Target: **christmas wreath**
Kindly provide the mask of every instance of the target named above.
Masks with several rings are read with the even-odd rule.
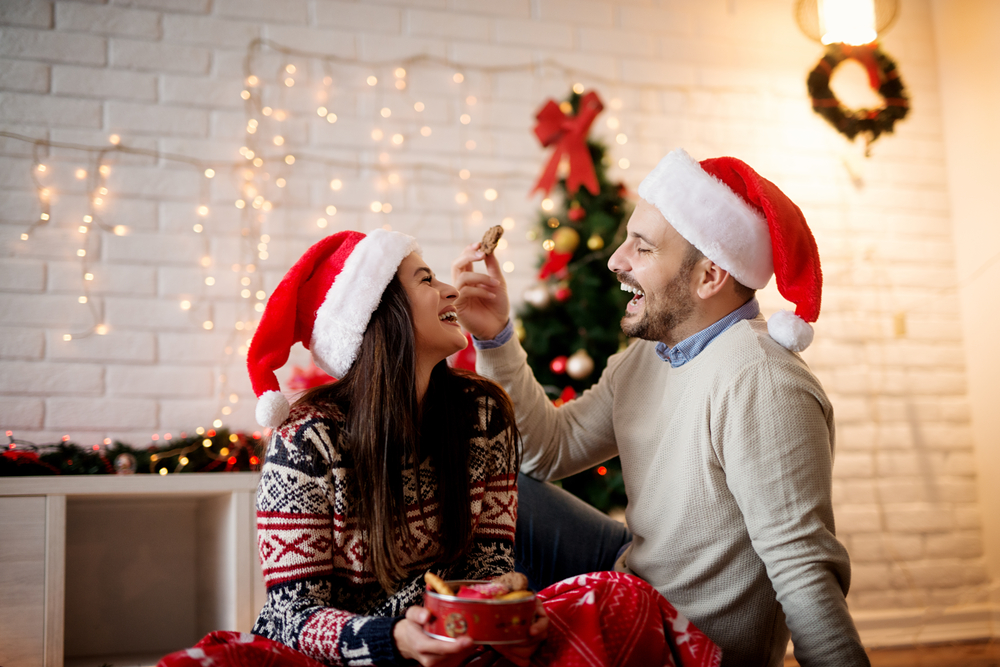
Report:
[[[852,140],[859,134],[868,134],[868,143],[874,142],[883,132],[892,133],[895,122],[905,117],[909,110],[909,101],[894,61],[874,43],[858,46],[836,43],[829,46],[826,53],[808,76],[807,84],[814,111],[821,115],[840,132]],[[866,68],[872,89],[878,92],[884,103],[881,108],[853,110],[845,108],[830,89],[830,80],[833,70],[846,59],[858,60]]]

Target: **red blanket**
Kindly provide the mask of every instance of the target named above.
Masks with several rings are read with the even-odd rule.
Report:
[[[722,651],[681,614],[649,584],[635,576],[613,572],[598,572],[568,579],[548,587],[538,594],[550,620],[548,637],[533,657],[532,665],[538,667],[625,667],[631,665],[645,667],[719,667]],[[221,631],[209,634],[194,647],[167,655],[157,667],[324,667],[319,663],[288,647],[264,638],[244,633]],[[494,661],[485,655],[479,655],[471,661],[475,664],[506,664],[505,660]]]

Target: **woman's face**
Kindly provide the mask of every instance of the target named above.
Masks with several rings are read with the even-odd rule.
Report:
[[[402,261],[397,271],[397,277],[405,289],[409,298],[416,342],[418,364],[425,362],[432,366],[456,352],[466,348],[467,340],[458,323],[454,302],[458,296],[458,290],[438,280],[417,253],[412,253]]]

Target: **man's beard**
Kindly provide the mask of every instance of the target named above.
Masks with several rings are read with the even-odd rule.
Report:
[[[691,316],[695,308],[695,302],[690,292],[690,279],[694,266],[685,262],[675,276],[657,296],[655,312],[649,300],[649,292],[646,293],[646,302],[641,319],[637,322],[628,322],[629,315],[622,316],[621,325],[623,333],[628,337],[654,341],[672,340],[672,333]]]

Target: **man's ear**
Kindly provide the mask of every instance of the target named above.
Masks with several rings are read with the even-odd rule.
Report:
[[[695,279],[695,283],[694,287],[696,295],[701,299],[706,300],[721,292],[731,274],[727,271],[707,258],[703,258],[696,266],[693,275]]]

